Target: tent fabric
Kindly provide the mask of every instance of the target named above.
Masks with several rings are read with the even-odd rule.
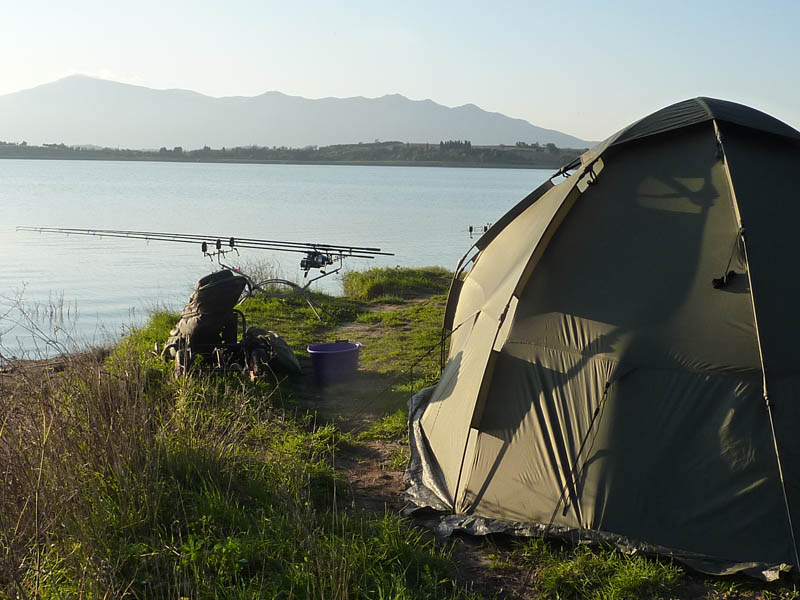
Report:
[[[793,140],[800,140],[800,132],[771,116],[755,109],[733,102],[705,97],[699,97],[671,105],[639,120],[621,130],[585,153],[580,161],[585,162],[601,154],[610,147],[711,121],[736,125],[759,132],[771,134]]]
[[[796,564],[800,519],[800,377],[800,317],[794,309],[800,286],[793,268],[800,257],[791,229],[800,215],[794,176],[800,166],[800,134],[782,123],[748,107],[711,99],[694,99],[658,111],[590,150],[578,171],[558,185],[537,189],[488,232],[472,267],[451,290],[451,350],[440,381],[411,412],[413,457],[409,473],[410,499],[419,506],[447,507],[451,519],[480,523],[606,539],[674,556],[705,572],[745,571],[767,577]]]
[[[454,491],[460,474],[464,448],[447,442],[452,438],[465,440],[474,414],[471,410],[450,410],[451,400],[470,395],[477,396],[487,370],[496,335],[511,294],[537,245],[545,235],[555,216],[565,205],[577,180],[576,175],[556,192],[530,206],[502,232],[472,269],[472,275],[461,289],[454,321],[454,332],[451,342],[451,368],[442,378],[422,423],[428,437],[439,442],[438,460],[448,489]],[[531,245],[521,245],[516,242],[520,238],[532,240]],[[440,420],[439,415],[445,412],[449,418]]]
[[[660,110],[644,118],[628,127],[615,137],[613,144],[617,144],[713,120],[719,123],[729,123],[752,129],[756,131],[774,134],[792,139],[800,140],[800,133],[784,123],[760,111],[733,102],[705,97],[700,97],[675,104]]]

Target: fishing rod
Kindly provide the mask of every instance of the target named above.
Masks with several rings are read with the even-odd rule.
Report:
[[[372,258],[376,255],[393,256],[393,253],[382,252],[380,248],[304,242],[290,242],[275,240],[239,237],[146,231],[99,229],[40,227],[18,226],[17,231],[30,231],[44,233],[57,233],[69,235],[78,235],[104,237],[112,237],[184,243],[205,243],[207,247],[213,245],[218,251],[224,246],[231,248],[242,248],[271,250],[304,253],[313,252],[319,252],[344,255],[361,258]]]
[[[265,239],[163,232],[103,229],[18,226],[16,231],[29,231],[33,232],[102,237],[141,239],[148,241],[200,244],[204,256],[215,257],[222,267],[231,268],[221,262],[221,258],[227,253],[232,251],[238,253],[239,248],[298,253],[305,254],[299,263],[306,279],[310,270],[319,268],[321,275],[310,280],[304,287],[322,277],[340,272],[344,258],[353,258],[374,259],[376,255],[393,256],[393,253],[383,252],[380,248],[304,242],[293,242]],[[338,263],[338,268],[327,271],[321,270]]]

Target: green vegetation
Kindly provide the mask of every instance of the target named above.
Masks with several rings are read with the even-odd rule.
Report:
[[[552,144],[541,145],[519,142],[515,145],[473,146],[468,140],[443,141],[438,144],[405,143],[396,141],[299,148],[254,146],[213,149],[207,146],[201,149],[186,150],[181,147],[168,148],[164,147],[157,151],[108,148],[85,146],[68,146],[62,143],[37,146],[21,143],[0,142],[0,158],[173,161],[178,162],[243,162],[312,163],[379,164],[540,168],[558,168],[577,158],[585,149],[561,149]]]
[[[24,477],[36,505],[8,506],[13,499],[5,496],[3,514],[14,519],[3,524],[3,532],[16,533],[3,544],[16,550],[4,570],[6,591],[45,597],[80,596],[145,597],[324,598],[340,594],[355,597],[462,597],[448,578],[448,555],[398,516],[364,517],[337,510],[337,501],[348,493],[331,465],[340,437],[334,426],[312,428],[307,418],[292,419],[263,405],[257,388],[199,379],[170,383],[159,405],[153,405],[145,379],[123,382],[113,378],[92,388],[89,374],[73,371],[65,383],[69,396],[43,398],[50,413],[31,440],[33,464],[25,463],[22,452],[10,457],[14,475]],[[66,426],[79,426],[72,434]],[[79,412],[89,420],[80,423]]]
[[[327,421],[312,410],[303,381],[252,381],[235,374],[174,378],[170,366],[151,354],[155,342],[163,342],[178,315],[156,312],[146,326],[131,332],[101,363],[95,354],[71,357],[64,370],[25,370],[0,377],[0,479],[0,598],[367,598],[420,599],[496,597],[549,598],[799,598],[798,589],[780,584],[762,585],[743,578],[709,579],[690,575],[674,564],[608,549],[569,546],[540,539],[521,540],[499,548],[495,539],[482,540],[481,546],[444,544],[396,513],[357,509],[357,490],[341,465],[382,447],[376,477],[396,478],[408,461],[406,411],[395,409],[364,424]],[[278,330],[301,356],[308,342],[336,338],[343,329],[356,327],[362,347],[360,376],[387,387],[346,390],[360,402],[385,392],[401,400],[438,377],[440,328],[450,274],[440,269],[380,269],[345,275],[346,297],[314,296],[323,309],[321,322],[301,297],[249,299],[242,307],[250,324]],[[457,577],[466,552],[482,568],[469,570],[482,596]],[[492,574],[499,574],[512,585],[491,589]],[[374,300],[389,297],[393,305]]]
[[[320,319],[300,294],[284,298],[267,298],[261,297],[249,300],[241,307],[246,316],[248,324],[266,328],[279,332],[299,355],[305,354],[307,345],[311,342],[325,337],[338,325],[355,320],[365,309],[362,303],[347,297],[335,297],[313,292],[310,296],[315,305],[323,307],[319,312]]]
[[[392,471],[405,471],[408,465],[410,458],[410,451],[407,445],[403,445],[397,447],[392,453],[388,460],[383,465],[385,469]]]
[[[565,546],[538,538],[534,538],[516,544],[513,552],[499,560],[496,555],[491,555],[495,568],[522,567],[527,569],[542,598],[602,600],[637,600],[643,598],[674,598],[684,580],[683,570],[675,565],[646,558],[640,555],[627,555],[613,549],[594,549],[583,545],[575,546]]]
[[[744,576],[736,576],[724,578],[709,578],[705,583],[708,593],[708,597],[712,600],[734,600],[756,598],[760,600],[797,600],[800,596],[800,590],[796,584],[789,585],[782,583],[762,584]]]
[[[407,392],[418,391],[422,387],[433,384],[439,378],[439,366],[442,316],[446,300],[445,295],[438,295],[422,301],[409,304],[390,311],[365,312],[358,316],[357,322],[378,327],[382,331],[387,331],[391,334],[373,339],[363,347],[361,352],[364,360],[377,372],[400,380],[395,387],[398,391]]]
[[[389,441],[406,439],[408,432],[408,413],[403,410],[399,410],[377,421],[358,436],[358,440],[385,440]]]
[[[173,378],[168,366],[149,353],[156,341],[163,341],[178,315],[158,312],[146,326],[130,333],[102,365],[88,357],[75,357],[61,373],[44,372],[3,381],[4,420],[0,429],[0,457],[5,479],[0,498],[0,590],[10,597],[257,598],[467,598],[473,595],[452,581],[449,550],[395,514],[370,515],[351,510],[350,487],[334,468],[335,458],[354,438],[300,408],[293,385],[280,390],[267,381],[250,382],[234,375]],[[301,298],[279,299],[255,298],[243,305],[250,323],[281,330],[296,348],[367,311],[366,305],[347,298],[316,297],[325,306],[321,323]]]
[[[795,600],[800,597],[800,592],[796,585],[783,582],[761,583],[742,575],[730,577],[704,577],[688,573],[682,567],[667,560],[646,557],[640,554],[627,554],[610,547],[578,546],[537,538],[512,542],[510,550],[503,550],[496,546],[490,550],[488,555],[492,568],[500,572],[513,572],[522,575],[522,587],[529,586],[535,589],[537,598],[565,600],[617,600],[706,598],[710,600]]]
[[[360,272],[348,272],[343,281],[344,293],[349,297],[365,301],[391,302],[405,299],[447,293],[453,275],[441,267],[413,268],[396,267],[398,268],[375,268]]]

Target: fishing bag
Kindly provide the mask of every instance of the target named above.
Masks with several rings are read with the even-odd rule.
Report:
[[[268,364],[270,369],[290,374],[301,374],[301,367],[297,358],[285,340],[275,332],[255,327],[249,327],[244,337],[244,343],[250,350],[254,358],[252,368],[259,374],[263,374],[263,364]],[[263,354],[256,351],[261,349],[265,350]]]
[[[227,269],[204,276],[197,283],[188,303],[181,312],[180,320],[170,332],[170,337],[167,342],[168,347],[173,344],[179,347],[194,347],[200,349],[205,346],[215,346],[221,343],[232,344],[237,342],[237,316],[233,309],[238,303],[248,283],[248,279]]]

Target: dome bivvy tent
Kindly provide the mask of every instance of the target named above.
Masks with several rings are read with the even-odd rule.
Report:
[[[448,511],[450,526],[474,531],[525,530],[614,543],[671,556],[711,574],[744,571],[768,578],[788,566],[797,569],[800,516],[800,272],[800,132],[759,111],[727,101],[699,97],[662,109],[615,134],[555,174],[566,177],[558,186],[548,180],[495,223],[460,264],[449,295],[444,323],[451,347],[439,383],[416,398],[411,413],[412,451],[408,495],[414,504]]]

